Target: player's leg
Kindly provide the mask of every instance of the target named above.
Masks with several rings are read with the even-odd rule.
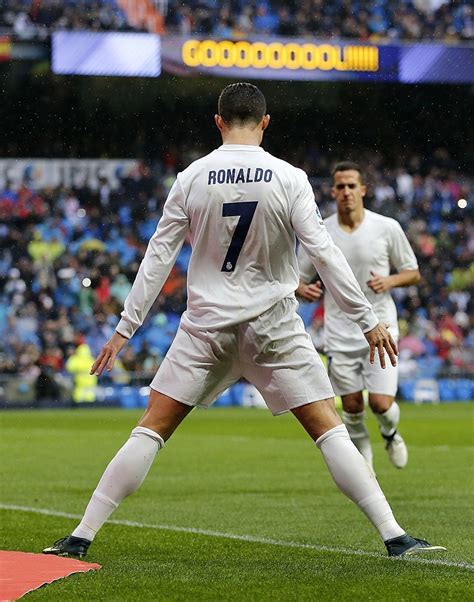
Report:
[[[342,414],[343,421],[348,431],[350,437],[354,444],[367,462],[374,473],[373,462],[373,454],[368,431],[365,422],[365,415],[363,395],[362,391],[341,396],[343,409]]]
[[[270,310],[249,323],[242,334],[241,347],[241,358],[244,376],[259,389],[272,413],[278,414],[290,409],[321,450],[331,475],[340,489],[363,510],[376,527],[384,540],[390,539],[404,534],[404,530],[397,524],[381,490],[367,463],[352,442],[347,431],[336,411],[332,387],[323,364],[290,300],[285,299]]]
[[[363,375],[363,362],[368,360],[364,351],[360,353],[349,353],[335,352],[328,355],[328,371],[330,380],[336,394],[341,396],[343,408],[342,417],[344,423],[354,444],[365,459],[373,471],[373,454],[368,431],[365,422],[365,413],[363,395],[364,384]]]
[[[122,500],[138,489],[144,480],[158,451],[195,405],[209,405],[221,390],[226,388],[240,376],[234,364],[236,334],[230,333],[194,336],[180,328],[170,349],[151,384],[152,389],[147,409],[128,440],[108,465],[87,507],[83,518],[71,536],[64,538],[51,547],[45,549],[44,553],[83,556],[98,531]]]
[[[382,436],[385,441],[385,447],[389,458],[392,464],[397,468],[403,468],[407,465],[408,459],[408,451],[404,440],[398,431],[400,419],[400,408],[393,396],[375,393],[369,393],[369,404],[379,424],[380,431]]]
[[[387,546],[389,554],[411,553],[410,550],[421,549],[425,544],[408,536],[398,524],[382,491],[367,463],[352,442],[345,426],[336,412],[332,388],[327,373],[319,356],[315,350],[301,320],[295,311],[295,303],[290,299],[284,299],[266,312],[240,328],[240,357],[243,375],[259,389],[272,413],[277,414],[291,410],[315,442],[321,451],[332,477],[342,492],[357,504],[376,527]]]
[[[132,431],[130,437],[110,462],[98,484],[87,507],[83,518],[78,526],[73,532],[72,536],[93,540],[97,532],[124,498],[132,494],[140,487],[149,471],[157,453],[183,420],[193,408],[156,391],[151,390],[147,409],[137,425]]]
[[[60,540],[50,547],[45,549],[44,553],[48,554],[84,556],[99,530],[122,501],[137,490],[146,478],[157,453],[194,406],[186,405],[156,391],[151,390],[147,409],[128,439],[107,466],[87,506],[82,519],[71,535]]]
[[[358,451],[350,438],[346,428],[341,421],[335,409],[334,399],[326,399],[291,409],[293,413],[314,441],[322,453],[329,470],[336,484],[343,493],[359,506],[375,527],[384,541],[404,535],[405,531],[399,526],[385,497],[377,481],[367,463]]]
[[[378,531],[386,546],[389,555],[393,556],[445,550],[443,547],[430,544],[426,541],[415,538],[407,534],[397,522],[378,482],[365,461],[352,442],[335,409],[334,398],[318,401],[294,408],[291,410],[321,451],[330,472],[336,484],[343,493],[359,506]]]
[[[382,369],[377,361],[373,364],[367,363],[364,367],[364,378],[369,394],[369,405],[378,421],[381,434],[384,439],[387,452],[390,460],[395,467],[400,468],[405,467],[408,461],[408,453],[406,445],[398,430],[400,418],[400,408],[395,399],[398,383],[398,366],[393,366],[388,362],[386,368]]]

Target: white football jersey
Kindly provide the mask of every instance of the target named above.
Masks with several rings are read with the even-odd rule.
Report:
[[[263,313],[281,299],[293,295],[299,283],[295,233],[318,269],[322,279],[343,311],[366,332],[378,323],[370,304],[364,296],[345,259],[328,234],[315,203],[312,189],[304,172],[271,155],[258,146],[225,144],[192,164],[178,175],[166,201],[157,229],[150,241],[133,286],[126,300],[122,318],[117,327],[119,333],[129,338],[142,323],[160,291],[176,259],[186,235],[190,235],[192,250],[187,279],[188,303],[181,320],[182,326],[195,330],[211,330],[220,329],[249,320]]]
[[[399,223],[395,220],[365,209],[364,218],[358,228],[351,233],[345,231],[339,226],[337,212],[325,220],[325,224],[336,245],[340,248],[349,263],[362,290],[372,305],[374,311],[381,322],[389,324],[391,335],[398,338],[398,328],[396,306],[389,291],[377,295],[368,287],[367,282],[372,278],[371,272],[388,277],[392,266],[396,271],[407,270],[414,270],[418,268],[416,257]],[[368,348],[367,342],[359,330],[340,309],[330,290],[324,295],[324,335],[325,349],[330,352],[347,352]],[[298,256],[301,278],[305,282],[311,282],[316,276],[317,270],[304,249],[299,249]]]

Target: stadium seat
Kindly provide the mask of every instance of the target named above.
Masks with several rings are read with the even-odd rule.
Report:
[[[300,303],[298,310],[298,313],[301,317],[303,321],[306,329],[311,325],[314,312],[318,306],[318,303],[308,303]]]
[[[399,383],[399,393],[402,398],[407,401],[414,401],[415,380],[404,380]]]
[[[234,396],[233,392],[232,387],[229,387],[229,388],[219,395],[214,404],[214,406],[219,407],[228,407],[234,405]]]
[[[440,399],[438,382],[432,378],[428,378],[426,379],[419,379],[415,381],[414,394],[414,401],[416,404],[427,403],[439,403]]]
[[[136,400],[135,393],[132,387],[126,386],[122,386],[118,391],[120,405],[125,408],[136,408]]]
[[[443,401],[453,401],[457,400],[458,392],[458,388],[456,380],[452,379],[440,379],[439,382],[440,399]]]
[[[233,397],[233,405],[240,406],[244,405],[243,404],[243,397],[245,384],[243,382],[239,382],[234,384],[231,388]]]
[[[253,384],[245,384],[243,389],[242,402],[243,407],[262,408],[266,408],[266,405],[264,399],[260,393]]]

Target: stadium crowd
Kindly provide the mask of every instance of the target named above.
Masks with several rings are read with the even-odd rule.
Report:
[[[474,35],[474,10],[469,0],[406,0],[399,2],[388,0],[335,0],[329,3],[322,0],[308,0],[301,2],[285,2],[266,0],[251,1],[239,0],[221,3],[211,0],[193,0],[186,2],[176,1],[170,2],[166,21],[168,30],[184,34],[195,33],[210,34],[224,38],[244,36],[251,34],[268,34],[286,36],[308,36],[338,38],[349,38],[362,40],[387,38],[412,40],[429,39],[472,39]]]
[[[212,0],[171,1],[159,4],[165,13],[166,31],[170,34],[201,34],[229,38],[257,34],[268,34],[286,36],[309,36],[366,40],[371,39],[401,39],[406,40],[435,39],[451,41],[460,40],[472,40],[474,36],[474,9],[470,0],[403,0],[399,2],[391,0],[335,0],[331,2],[313,0],[281,2],[277,0],[229,0],[223,3]],[[112,0],[81,0],[77,2],[53,0],[3,0],[0,4],[0,30],[11,31],[21,39],[46,38],[50,32],[58,29],[126,31],[132,29],[126,20],[126,16]]]
[[[152,166],[140,164],[122,180],[119,189],[113,190],[104,178],[96,191],[84,184],[73,189],[61,187],[34,191],[26,182],[16,190],[9,183],[0,193],[0,330],[3,344],[0,354],[0,374],[21,375],[25,382],[36,383],[39,398],[43,387],[48,395],[60,375],[74,375],[78,361],[90,365],[91,358],[111,335],[149,239],[155,229],[164,201],[178,171],[195,157],[188,147],[185,155],[177,151],[166,153],[161,161]],[[416,154],[407,155],[395,166],[388,166],[381,156],[368,154],[358,157],[367,168],[368,207],[401,221],[419,260],[422,279],[420,285],[394,291],[400,319],[401,376],[457,374],[472,372],[474,365],[474,316],[472,309],[474,226],[472,218],[473,194],[463,176],[456,172],[446,148],[438,148],[427,161]],[[126,383],[138,372],[142,383],[148,383],[172,341],[186,303],[186,274],[191,246],[185,244],[149,318],[127,347],[111,376],[115,382]],[[300,164],[310,175],[317,201],[325,217],[336,210],[330,194],[329,158],[314,153],[302,156]],[[303,308],[319,342],[323,304]],[[458,207],[458,199],[468,199],[467,208]]]
[[[11,33],[20,40],[47,39],[51,32],[57,30],[125,31],[137,31],[137,28],[131,26],[127,21],[126,15],[119,8],[115,2],[104,0],[95,1],[89,0],[67,1],[61,0],[1,0],[0,5],[0,32]],[[139,31],[145,31],[144,27]]]

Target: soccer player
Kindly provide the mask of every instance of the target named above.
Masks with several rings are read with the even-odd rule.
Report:
[[[326,227],[335,243],[343,253],[379,320],[389,326],[393,339],[398,340],[398,329],[396,308],[390,293],[391,288],[412,285],[419,281],[420,277],[416,258],[402,229],[397,221],[365,209],[363,204],[366,188],[360,167],[357,163],[346,161],[335,165],[332,174],[333,179],[332,194],[337,206],[337,212],[325,220]],[[373,455],[368,432],[365,425],[363,390],[367,388],[369,406],[376,416],[389,458],[395,467],[404,468],[408,460],[407,446],[398,431],[400,409],[395,399],[398,377],[398,367],[389,364],[384,371],[379,364],[368,362],[370,348],[365,338],[356,326],[340,308],[330,289],[325,293],[324,320],[324,338],[330,379],[335,393],[341,396],[343,407],[343,421],[352,440],[373,470]],[[313,284],[317,270],[303,246],[298,253],[301,281],[296,294],[310,302],[320,298],[323,293],[320,280]],[[390,274],[392,267],[397,273]]]
[[[117,355],[144,320],[165,281],[188,232],[193,246],[188,275],[188,304],[171,347],[152,382],[148,407],[132,434],[107,467],[74,533],[45,549],[44,553],[84,556],[96,533],[123,499],[135,491],[144,480],[157,453],[195,405],[209,406],[218,394],[243,376],[259,389],[273,415],[291,410],[321,451],[336,485],[365,512],[385,543],[390,556],[441,549],[409,536],[398,524],[376,479],[352,442],[335,409],[332,386],[298,314],[294,291],[298,284],[295,232],[335,299],[366,336],[373,362],[376,349],[383,366],[386,352],[392,364],[396,363],[396,346],[384,325],[379,323],[344,258],[327,233],[314,201],[313,192],[304,172],[266,153],[260,145],[269,122],[264,95],[248,82],[228,85],[220,95],[215,120],[224,144],[180,173],[168,196],[161,219],[147,249],[115,333],[100,352],[90,371],[98,375],[112,368]]]

